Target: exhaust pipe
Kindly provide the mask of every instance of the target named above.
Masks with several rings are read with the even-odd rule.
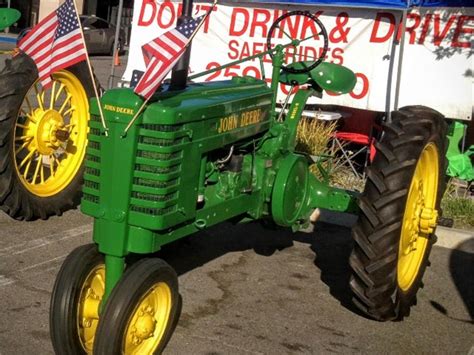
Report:
[[[187,84],[188,75],[191,50],[191,45],[189,45],[185,52],[180,59],[173,68],[172,73],[170,86],[169,90],[173,91],[176,90],[182,90],[186,88]],[[178,25],[182,23],[186,19],[192,19],[193,0],[183,0],[183,8],[182,13],[177,22]]]

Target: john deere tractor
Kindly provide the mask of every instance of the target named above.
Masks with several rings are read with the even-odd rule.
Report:
[[[297,11],[285,14],[274,23],[268,34],[268,50],[259,56],[271,55],[273,66],[271,85],[252,77],[235,77],[227,81],[191,83],[187,80],[189,53],[175,67],[170,84],[163,85],[136,120],[129,124],[145,101],[131,89],[123,88],[106,91],[101,100],[108,131],[107,136],[99,120],[98,100],[92,100],[89,140],[86,155],[82,211],[94,218],[93,244],[79,247],[67,257],[57,277],[51,299],[50,330],[55,353],[134,354],[161,353],[171,336],[179,317],[180,299],[176,272],[164,261],[150,255],[166,245],[230,219],[235,222],[265,221],[297,231],[308,231],[318,215],[317,209],[359,212],[359,220],[353,229],[354,247],[350,260],[353,271],[351,282],[354,303],[369,316],[378,320],[396,320],[408,315],[427,265],[443,189],[445,123],[441,114],[424,107],[407,107],[393,113],[391,122],[385,124],[383,137],[377,145],[377,155],[367,173],[368,182],[361,196],[332,187],[309,172],[311,158],[295,150],[297,127],[307,100],[312,95],[321,97],[325,90],[341,94],[352,91],[356,81],[354,74],[345,67],[323,62],[328,43],[326,30],[316,16],[306,12]],[[292,62],[287,50],[302,43],[300,39],[288,38],[287,44],[274,44],[275,34],[290,16],[300,16],[316,30],[312,38],[322,48],[320,58]],[[289,104],[277,109],[277,94],[281,84],[298,90]],[[182,22],[191,16],[192,1],[184,1]]]
[[[94,92],[87,66],[84,62],[54,74],[52,87],[44,91],[38,81],[38,74],[36,66],[32,59],[25,54],[21,53],[7,60],[0,74],[0,208],[14,218],[29,220],[40,218],[45,219],[52,215],[59,215],[66,210],[79,204],[83,177],[83,165],[87,140],[89,112],[89,101]],[[17,21],[17,19],[5,23],[5,27]],[[11,9],[0,9],[5,12]]]

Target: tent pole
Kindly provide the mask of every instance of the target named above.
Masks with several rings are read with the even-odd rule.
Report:
[[[404,53],[405,43],[406,30],[407,16],[407,10],[403,10],[402,20],[402,24],[401,29],[402,33],[400,41],[399,56],[398,60],[397,77],[396,88],[394,102],[394,109],[398,111],[400,90],[402,75],[402,69]]]
[[[119,0],[119,5],[116,24],[116,29],[114,43],[112,59],[111,72],[108,82],[108,88],[110,89],[112,88],[114,84],[115,70],[115,57],[117,54],[118,46],[119,46],[120,35],[122,16],[123,9],[123,5],[124,1],[123,0]],[[119,53],[118,53],[119,56],[121,54]]]

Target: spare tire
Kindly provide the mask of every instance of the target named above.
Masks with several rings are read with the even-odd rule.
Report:
[[[89,111],[89,99],[94,96],[93,86],[85,61],[65,70],[61,70],[53,75],[53,85],[49,90],[43,90],[38,80],[37,67],[30,57],[22,53],[6,61],[5,67],[0,73],[0,208],[13,218],[22,220],[45,219],[52,215],[58,215],[67,210],[74,207],[79,203],[82,183],[83,164],[87,142]]]

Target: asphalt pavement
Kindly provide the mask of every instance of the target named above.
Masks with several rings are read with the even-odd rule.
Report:
[[[472,277],[474,270],[474,239],[468,239],[453,249],[434,247],[431,257],[432,265],[427,271],[424,279],[426,286],[419,291],[418,305],[412,309],[412,315],[402,322],[375,322],[364,317],[351,307],[348,286],[349,270],[347,261],[351,246],[350,229],[321,222],[312,234],[294,234],[285,229],[269,230],[256,223],[245,225],[222,224],[191,237],[184,243],[164,251],[160,256],[169,262],[178,272],[183,308],[179,323],[166,351],[167,354],[190,354],[371,353],[410,353],[465,354],[474,351],[474,290]],[[52,354],[52,349],[49,336],[48,319],[50,295],[57,272],[66,255],[76,247],[91,241],[92,222],[76,210],[46,221],[24,222],[15,221],[3,214],[0,215],[0,339],[0,354]]]

